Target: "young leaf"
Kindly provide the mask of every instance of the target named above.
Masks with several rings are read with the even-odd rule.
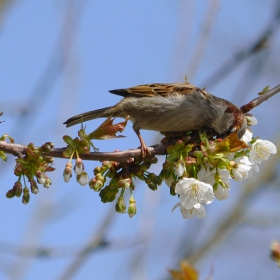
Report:
[[[119,138],[124,137],[126,136],[118,135],[117,137],[116,133],[118,132],[122,132],[124,129],[127,123],[128,119],[127,119],[123,122],[113,124],[114,119],[111,119],[111,117],[108,117],[97,129],[88,135],[89,139],[98,139],[102,140],[106,139]]]

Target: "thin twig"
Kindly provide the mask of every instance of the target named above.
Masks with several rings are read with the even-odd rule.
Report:
[[[246,113],[248,112],[257,106],[258,106],[262,103],[270,98],[276,94],[280,92],[280,85],[277,85],[277,86],[263,94],[256,98],[251,101],[245,105],[242,106],[241,109],[244,112],[242,113]]]

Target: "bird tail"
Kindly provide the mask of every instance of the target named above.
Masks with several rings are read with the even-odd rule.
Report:
[[[70,118],[66,121],[63,123],[68,127],[75,125],[79,123],[88,121],[94,119],[112,116],[113,112],[113,107],[108,107],[100,109],[91,111],[90,111],[74,116]]]

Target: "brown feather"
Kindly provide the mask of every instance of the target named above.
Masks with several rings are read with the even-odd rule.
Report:
[[[190,84],[180,84],[176,83],[170,84],[164,84],[156,83],[154,84],[148,84],[135,86],[130,88],[111,90],[108,92],[125,97],[152,97],[156,95],[162,96],[163,97],[171,94],[175,92],[178,94],[186,95],[191,93],[198,88],[196,88],[192,87],[194,86]]]

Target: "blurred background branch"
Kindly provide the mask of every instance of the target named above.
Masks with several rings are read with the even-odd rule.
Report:
[[[184,75],[189,76],[189,81],[236,104],[247,102],[266,86],[279,84],[279,31],[280,5],[278,0],[225,2],[214,0],[203,2],[186,1],[165,3],[158,1],[113,3],[88,1],[56,0],[43,2],[0,1],[1,33],[0,53],[2,82],[0,86],[1,97],[0,106],[6,121],[0,125],[4,133],[8,133],[20,143],[33,141],[37,145],[53,139],[58,147],[63,145],[61,138],[66,133],[77,133],[75,128],[67,130],[61,125],[68,117],[77,113],[115,104],[119,99],[106,93],[108,89],[127,87],[139,84],[159,82],[184,82]],[[5,198],[5,187],[13,183],[13,162],[1,169],[2,192],[0,198],[3,212],[0,217],[2,226],[0,252],[2,279],[36,279],[47,271],[49,279],[86,279],[90,278],[109,279],[170,279],[167,268],[177,269],[182,258],[190,258],[200,271],[201,279],[206,279],[212,266],[214,279],[276,279],[279,274],[278,267],[268,258],[270,241],[280,235],[278,214],[279,208],[279,156],[273,156],[261,166],[260,173],[249,181],[232,185],[230,199],[224,202],[215,201],[207,210],[207,218],[203,220],[183,220],[178,212],[170,213],[175,201],[169,194],[169,189],[163,185],[160,191],[152,192],[137,182],[136,199],[140,210],[132,220],[125,215],[115,215],[109,204],[101,205],[99,197],[86,188],[80,188],[74,182],[65,186],[62,181],[62,173],[66,161],[58,161],[55,166],[61,173],[52,178],[53,184],[49,190],[44,190],[26,207]],[[279,148],[279,96],[275,97],[252,111],[259,121],[253,133],[265,139],[273,139]],[[132,131],[126,139],[101,142],[101,151],[120,150],[139,144]],[[155,136],[144,131],[144,139]],[[161,168],[160,162],[153,172],[158,173]],[[87,169],[94,168],[94,163],[88,163]],[[234,98],[229,94],[234,88]],[[10,244],[20,244],[19,248]]]

